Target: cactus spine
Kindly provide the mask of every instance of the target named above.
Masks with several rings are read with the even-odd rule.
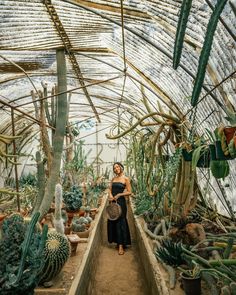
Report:
[[[55,215],[54,224],[55,228],[58,233],[64,234],[64,225],[61,213],[62,198],[63,200],[62,193],[62,188],[61,184],[58,183],[56,186],[55,191]]]
[[[56,232],[52,232],[48,234],[48,238],[45,247],[44,251],[45,255],[45,261],[46,259],[45,265],[42,271],[41,282],[41,283],[49,281],[53,279],[61,270],[67,260],[70,256],[71,251],[70,244],[66,236]]]
[[[39,209],[41,202],[42,202],[45,190],[45,173],[43,161],[41,159],[41,155],[39,151],[36,152],[37,171],[38,185],[37,183],[38,189],[38,194],[36,200],[36,201],[33,212],[37,212]]]

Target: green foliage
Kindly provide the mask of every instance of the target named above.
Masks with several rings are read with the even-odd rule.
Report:
[[[141,215],[150,210],[154,208],[154,199],[149,196],[140,194],[137,194],[135,200],[135,211],[134,211],[136,215]]]
[[[182,2],[178,24],[176,34],[174,50],[173,64],[173,68],[176,69],[177,69],[178,66],[180,61],[183,45],[185,32],[186,31],[187,23],[191,7],[192,3],[192,0],[183,0]]]
[[[207,65],[210,54],[211,49],[214,35],[217,25],[218,21],[223,10],[228,0],[218,0],[216,4],[210,19],[208,23],[207,30],[204,42],[201,53],[200,55],[198,68],[194,86],[192,96],[191,102],[192,106],[196,106],[202,87],[204,80]]]
[[[82,205],[82,195],[83,197],[82,191],[78,188],[79,187],[74,185],[74,186],[71,187],[70,191],[68,191],[64,192],[63,197],[64,202],[67,210],[72,211],[74,211],[79,210],[79,209]]]
[[[171,266],[176,267],[180,266],[180,265],[184,264],[184,261],[182,257],[183,251],[181,243],[174,243],[169,239],[167,240],[163,240],[161,244],[161,247],[156,250],[155,254],[157,258],[158,258],[164,263]]]
[[[5,219],[2,226],[3,237],[0,243],[0,295],[33,294],[33,289],[37,286],[39,279],[39,275],[44,264],[43,248],[45,244],[47,233],[47,227],[45,226],[42,233],[35,230],[35,225],[39,217],[39,213],[36,213],[32,218],[31,222],[28,225],[24,223],[24,219],[18,214],[14,214]]]
[[[48,233],[47,241],[44,249],[45,261],[45,265],[41,273],[41,277],[40,281],[41,283],[49,281],[53,279],[61,270],[65,263],[68,259],[70,256],[71,251],[70,246],[70,244],[67,238],[64,234],[62,234],[55,232],[50,232],[52,233]]]
[[[229,166],[228,161],[224,160],[218,160],[214,161],[211,161],[210,164],[210,168],[213,176],[218,179],[223,178],[223,179],[229,175]]]
[[[22,175],[19,180],[19,183],[20,187],[28,186],[29,185],[33,186],[37,186],[37,179],[36,175],[33,174],[29,172],[27,175]]]

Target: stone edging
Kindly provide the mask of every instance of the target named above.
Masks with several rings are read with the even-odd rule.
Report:
[[[169,295],[170,292],[167,286],[156,258],[151,247],[150,248],[149,239],[143,229],[142,222],[144,222],[143,218],[139,217],[134,214],[134,206],[131,200],[130,204],[131,210],[133,214],[131,214],[135,225],[137,240],[137,244],[139,251],[141,263],[144,269],[146,279],[148,287],[150,291],[150,295]]]
[[[77,295],[75,294],[83,295],[87,295],[91,293],[92,285],[92,280],[94,276],[96,269],[97,259],[99,255],[99,251],[102,243],[102,237],[103,217],[106,205],[107,197],[107,193],[105,193],[102,199],[102,203],[99,208],[99,212],[97,214],[95,218],[95,224],[90,233],[88,240],[88,244],[81,263],[79,267],[76,275],[73,281],[69,291],[68,295]],[[78,252],[79,250],[79,244],[78,246]]]

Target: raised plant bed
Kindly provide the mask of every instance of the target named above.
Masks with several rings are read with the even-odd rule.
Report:
[[[90,233],[88,238],[79,238],[79,244],[78,242],[76,253],[69,258],[59,275],[53,280],[53,284],[50,288],[46,288],[41,286],[35,289],[35,295],[39,295],[42,294],[46,295],[50,294],[54,295],[61,294],[72,295],[78,294],[82,295],[85,294],[89,294],[88,289],[93,287],[91,286],[90,277],[93,276],[96,269],[96,260],[102,239],[101,240],[102,225],[103,215],[107,194],[105,193],[102,198],[102,201],[94,220],[91,225],[90,230],[89,228]]]

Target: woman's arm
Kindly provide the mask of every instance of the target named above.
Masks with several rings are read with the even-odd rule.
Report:
[[[108,192],[109,193],[108,198],[109,201],[113,201],[114,199],[114,198],[111,191],[113,179],[112,179],[109,185]]]
[[[123,193],[118,193],[114,198],[117,200],[119,197],[124,196],[128,196],[132,194],[131,186],[130,181],[131,180],[127,177],[125,177],[126,189]]]

